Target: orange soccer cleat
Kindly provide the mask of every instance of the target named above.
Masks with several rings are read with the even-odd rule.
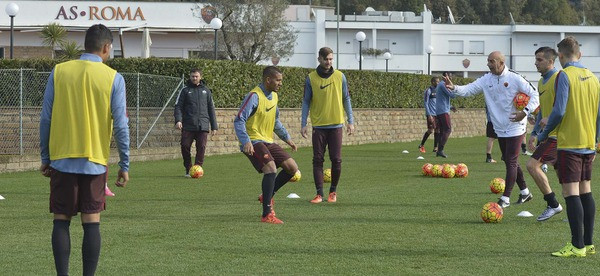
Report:
[[[274,213],[272,213],[274,212],[270,213],[266,216],[261,218],[261,222],[273,224],[283,224],[283,221],[282,221],[276,217]]]
[[[337,201],[336,194],[337,196],[336,192],[330,192],[329,195],[328,199],[326,200],[330,203],[335,203]]]
[[[323,200],[322,196],[320,195],[316,195],[315,198],[310,201],[310,203],[317,204],[322,202]]]

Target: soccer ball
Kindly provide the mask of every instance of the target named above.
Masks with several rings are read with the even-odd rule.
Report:
[[[515,108],[520,111],[524,109],[527,105],[530,98],[527,94],[520,92],[519,91],[515,97],[514,96],[513,103]]]
[[[190,169],[189,173],[192,178],[201,178],[204,174],[203,168],[199,165],[193,165]]]
[[[600,144],[599,142],[596,146],[596,153],[600,153]]]
[[[456,168],[455,172],[455,176],[458,177],[463,178],[468,176],[468,169],[467,165],[463,163],[459,163]]]
[[[422,166],[422,174],[425,176],[432,176],[432,174],[433,164],[429,163],[427,163]]]
[[[331,169],[329,168],[323,170],[323,179],[325,183],[330,183],[332,179],[331,174]]]
[[[453,167],[453,165],[447,164],[445,164],[442,169],[442,176],[445,178],[453,178],[455,174],[455,170]]]
[[[490,183],[490,189],[492,193],[496,194],[503,193],[505,189],[505,183],[504,179],[500,178],[494,178]]]
[[[300,181],[301,177],[301,173],[300,170],[297,170],[294,175],[289,181],[292,182],[296,182]]]
[[[483,207],[480,214],[483,221],[487,223],[500,223],[503,217],[503,210],[497,203],[493,202],[487,202]]]
[[[435,164],[434,166],[433,164],[432,171],[432,176],[435,177],[440,177],[442,175],[442,171],[443,167],[441,165],[437,164]]]

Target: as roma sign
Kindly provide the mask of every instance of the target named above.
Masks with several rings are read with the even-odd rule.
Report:
[[[113,20],[120,21],[118,20],[131,21],[144,21],[146,20],[140,7],[135,8],[127,7],[127,8],[108,6],[101,7],[93,6],[84,7],[80,10],[78,6],[71,6],[69,7],[61,6],[54,20],[75,20],[79,18],[86,18],[89,20],[103,20],[108,21]]]

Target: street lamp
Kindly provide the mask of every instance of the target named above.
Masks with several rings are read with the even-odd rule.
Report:
[[[383,55],[383,56],[386,61],[386,72],[388,72],[388,63],[389,59],[393,58],[392,57],[392,54],[389,52],[385,52]]]
[[[10,25],[10,59],[13,59],[13,44],[14,38],[13,40],[14,28],[14,17],[18,14],[19,10],[19,6],[15,3],[10,3],[6,6],[5,11],[10,18],[11,18]]]
[[[431,58],[430,60],[431,53],[432,53],[434,48],[433,47],[432,45],[428,45],[427,49],[426,47],[426,52],[428,56],[428,75],[431,75],[431,67],[430,62]]]
[[[366,39],[366,35],[364,32],[360,31],[356,33],[355,37],[356,39],[359,43],[359,70],[362,70],[362,42]]]
[[[217,34],[218,30],[222,27],[222,20],[216,17],[212,19],[210,23],[210,27],[215,31],[214,54],[214,59],[217,60]]]

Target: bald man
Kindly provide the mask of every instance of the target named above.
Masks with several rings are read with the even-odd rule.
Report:
[[[490,72],[479,78],[472,83],[463,86],[453,85],[451,78],[444,77],[447,89],[458,96],[469,97],[483,92],[488,110],[490,119],[497,135],[499,144],[506,167],[506,187],[504,193],[497,203],[503,208],[510,207],[509,197],[516,181],[521,191],[516,205],[532,200],[532,196],[527,187],[522,170],[518,162],[520,147],[526,132],[527,115],[539,106],[539,97],[535,88],[521,75],[509,69],[505,64],[505,57],[500,51],[494,51],[488,55],[487,64]],[[527,94],[530,98],[529,102],[523,110],[519,111],[513,106],[513,99],[519,91]]]

